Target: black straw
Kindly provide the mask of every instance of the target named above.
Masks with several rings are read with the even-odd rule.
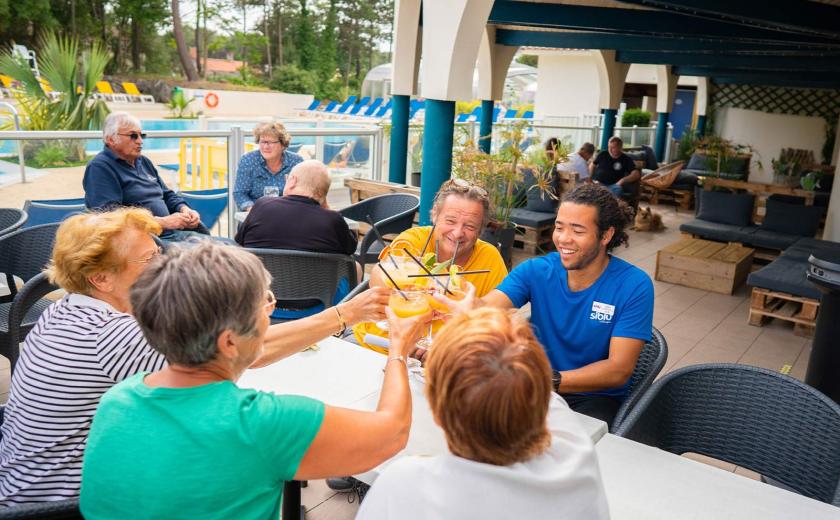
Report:
[[[421,256],[424,255],[434,233],[435,229],[436,223],[434,223],[429,234],[425,243],[421,251]]]
[[[382,263],[377,263],[377,265],[391,282],[394,286],[394,287],[402,297],[406,300],[408,300],[408,298],[391,276],[384,268],[381,264]]]
[[[427,268],[422,262],[413,255],[411,253],[406,247],[402,249],[428,274],[426,275],[432,276],[432,279],[443,289],[450,294],[452,294],[439,280],[435,279],[431,272]]]
[[[450,266],[455,265],[458,249],[460,245],[460,241],[457,241],[455,247],[450,265]],[[448,286],[451,280],[451,276],[447,279],[446,284],[445,291],[449,293]]]

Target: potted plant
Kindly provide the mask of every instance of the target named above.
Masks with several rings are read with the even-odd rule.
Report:
[[[802,150],[786,148],[781,150],[778,160],[772,158],[771,163],[774,176],[774,183],[790,187],[798,187],[800,184],[800,177],[816,163],[813,154],[810,150]]]
[[[565,157],[561,149],[550,155],[540,146],[527,152],[523,149],[533,138],[526,135],[528,122],[512,124],[499,132],[499,137],[503,144],[497,152],[490,154],[481,151],[466,129],[456,141],[452,167],[453,177],[461,178],[482,187],[488,192],[491,209],[490,221],[481,238],[498,246],[507,265],[511,265],[512,250],[517,225],[510,219],[514,208],[524,205],[525,197],[524,179],[526,171],[530,171],[536,179],[530,189],[540,190],[540,194],[556,199],[558,195],[552,176],[558,157]]]

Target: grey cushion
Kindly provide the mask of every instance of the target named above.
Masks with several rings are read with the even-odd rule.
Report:
[[[840,252],[840,243],[836,242],[807,237],[799,238],[793,245],[784,250],[783,255],[790,258],[806,261],[811,254],[818,254],[822,252],[836,253]]]
[[[695,173],[687,172],[684,169],[679,172],[674,181],[672,185],[687,185],[696,186],[698,183],[698,177]]]
[[[736,194],[703,190],[700,194],[700,209],[696,218],[709,221],[737,226],[747,226],[751,224],[754,199],[753,194]]]
[[[526,226],[537,228],[553,223],[557,215],[553,212],[539,212],[531,211],[526,209],[516,208],[511,211],[511,219],[514,223]]]
[[[694,234],[707,239],[728,242],[742,242],[758,227],[754,226],[737,226],[712,222],[706,220],[694,219],[684,223],[680,227],[680,231]]]
[[[816,299],[820,299],[820,291],[806,278],[807,262],[782,256],[778,258],[766,266],[757,271],[753,272],[748,276],[747,283],[752,286],[791,294],[797,296],[801,296]]]
[[[685,169],[689,170],[693,170],[708,171],[710,168],[710,163],[707,156],[697,153],[693,153],[689,160],[688,164],[686,165]]]
[[[816,233],[819,226],[823,210],[818,207],[776,200],[771,197],[767,199],[765,216],[761,225],[761,229],[806,237],[813,237]]]
[[[743,237],[741,241],[752,246],[773,249],[783,250],[794,244],[801,237],[797,235],[766,230],[762,228],[757,227],[747,236]]]

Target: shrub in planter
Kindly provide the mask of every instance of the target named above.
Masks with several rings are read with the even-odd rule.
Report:
[[[622,127],[630,127],[634,126],[643,127],[650,127],[651,113],[637,108],[626,109],[622,115],[621,124]]]

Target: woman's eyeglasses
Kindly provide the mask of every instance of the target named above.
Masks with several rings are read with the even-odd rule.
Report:
[[[158,256],[162,254],[163,250],[159,245],[156,250],[152,254],[147,257],[139,259],[129,260],[128,259],[127,263],[135,263],[148,264]]]
[[[264,305],[264,309],[267,315],[271,315],[274,312],[277,301],[276,298],[271,290],[268,290],[266,296],[266,302]]]
[[[281,142],[279,141],[262,141],[262,140],[258,142],[259,147],[260,146],[272,146],[276,145]]]
[[[147,135],[146,133],[142,132],[132,132],[130,133],[119,133],[118,135],[122,136],[126,136],[130,138],[132,141],[136,141],[139,138],[146,139]]]

